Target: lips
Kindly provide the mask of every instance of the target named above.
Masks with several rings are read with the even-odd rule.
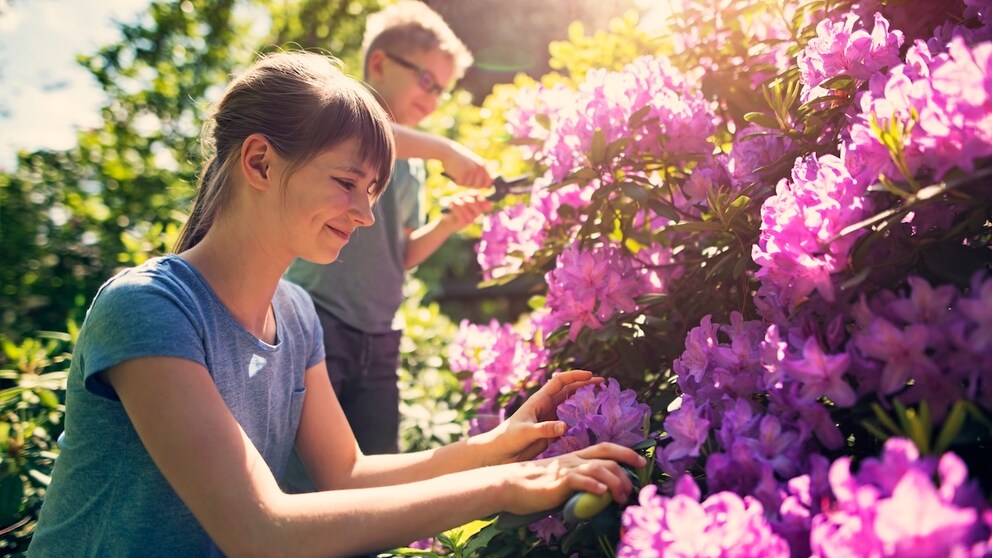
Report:
[[[325,225],[325,227],[332,232],[332,233],[346,241],[350,239],[350,232],[346,232],[330,225]]]

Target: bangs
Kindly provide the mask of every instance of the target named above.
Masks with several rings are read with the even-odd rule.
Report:
[[[361,163],[370,167],[375,175],[373,184],[370,191],[377,199],[391,179],[395,154],[394,134],[387,114],[362,86],[356,83],[355,88],[361,88],[361,92],[351,88],[335,91],[334,95],[323,103],[316,118],[311,119],[314,142],[313,154],[334,147],[345,141],[352,140],[356,141],[357,155]]]

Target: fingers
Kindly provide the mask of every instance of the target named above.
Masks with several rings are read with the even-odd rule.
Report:
[[[536,392],[554,398],[564,390],[577,382],[586,382],[593,378],[592,372],[581,370],[571,370],[554,374],[549,381]]]
[[[455,198],[446,206],[449,217],[454,221],[458,228],[462,228],[472,222],[481,214],[488,211],[492,208],[492,203],[481,196],[475,195],[469,195],[467,196],[459,196]]]
[[[528,461],[532,460],[546,450],[549,445],[548,439],[539,439],[520,452],[518,461]]]
[[[561,372],[553,376],[549,384],[556,381],[561,382],[551,386],[548,395],[551,396],[554,408],[567,399],[577,390],[589,384],[598,383],[605,381],[602,377],[593,376],[591,372],[583,370],[570,370],[572,371]]]
[[[484,165],[479,165],[472,169],[472,170],[466,178],[464,186],[481,189],[482,188],[486,188],[492,185],[493,179]]]
[[[588,459],[607,459],[636,468],[643,467],[646,463],[646,459],[638,453],[632,449],[612,442],[603,442],[575,452],[578,456]]]
[[[633,488],[632,482],[617,462],[609,460],[599,459],[585,462],[574,470],[575,474],[570,476],[570,486],[576,490],[586,491],[598,495],[608,491],[616,502],[626,502]]]

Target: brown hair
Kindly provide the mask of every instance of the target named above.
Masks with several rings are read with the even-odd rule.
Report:
[[[455,67],[453,78],[456,81],[462,77],[465,71],[473,63],[473,57],[467,48],[438,13],[422,2],[415,0],[403,0],[370,15],[367,19],[362,48],[366,73],[370,54],[377,49],[396,54],[400,54],[413,50],[427,51],[437,48],[451,56]]]
[[[195,246],[204,236],[230,199],[233,172],[237,169],[242,144],[247,137],[257,133],[265,136],[278,154],[289,162],[287,177],[322,152],[350,139],[356,140],[359,157],[373,168],[377,176],[371,193],[377,197],[389,183],[394,157],[393,133],[388,116],[365,86],[342,73],[339,62],[321,54],[298,51],[273,53],[260,58],[230,84],[203,127],[202,140],[206,163],[200,177],[191,213],[180,234],[175,247],[177,253]]]

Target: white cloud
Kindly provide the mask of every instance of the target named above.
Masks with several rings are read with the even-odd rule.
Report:
[[[102,45],[115,41],[119,35],[114,21],[134,21],[148,4],[148,0],[34,0],[11,3],[7,0],[0,0],[0,74],[3,86],[0,90],[0,106],[10,115],[0,119],[0,168],[9,168],[18,149],[31,150],[44,148],[63,149],[74,145],[76,130],[99,125],[99,108],[103,101],[103,95],[88,73],[75,62],[76,54],[93,52]]]

